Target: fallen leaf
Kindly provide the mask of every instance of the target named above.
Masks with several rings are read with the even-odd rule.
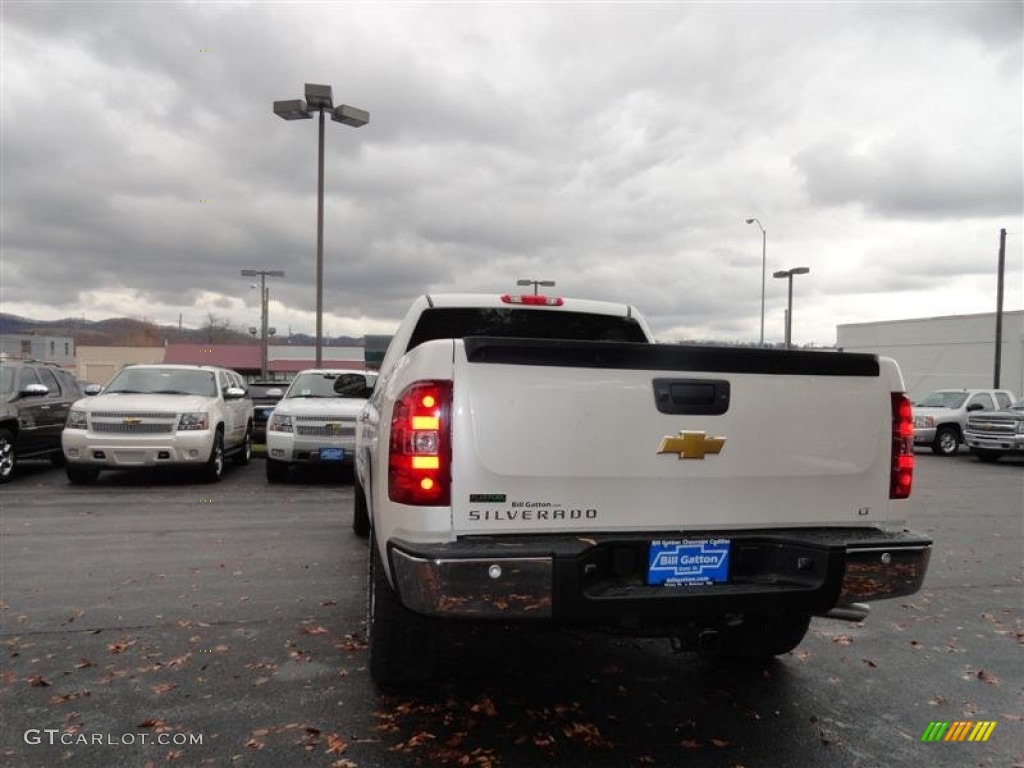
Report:
[[[328,629],[318,625],[313,627],[305,626],[301,627],[301,632],[305,634],[314,635],[324,634],[328,633]]]
[[[473,704],[470,708],[472,712],[484,714],[490,717],[495,717],[499,714],[492,699],[485,695],[477,703]]]
[[[73,693],[55,696],[50,699],[51,703],[57,704],[62,703],[80,698],[91,696],[91,691],[87,690],[75,692]]]
[[[108,651],[112,654],[119,654],[128,648],[135,645],[136,641],[133,639],[124,639],[108,645]]]
[[[164,721],[159,719],[153,718],[149,718],[137,724],[137,728],[157,728],[164,725]]]
[[[852,637],[848,635],[841,634],[835,636],[832,638],[833,642],[839,645],[851,645],[854,641]]]
[[[37,676],[31,676],[25,680],[32,687],[48,687],[52,684],[46,680],[41,676],[35,675]]]
[[[341,754],[347,749],[347,743],[336,734],[332,733],[327,735],[327,741],[328,747],[325,753],[332,754]]]
[[[877,663],[870,659],[865,658],[861,660],[870,667],[873,668],[877,668]]]
[[[1000,685],[998,678],[994,675],[986,670],[983,669],[978,671],[977,677],[984,682],[991,685]]]
[[[151,686],[151,690],[158,695],[165,693],[177,687],[177,685],[172,683],[165,683]]]
[[[94,663],[89,659],[83,656],[78,663],[73,666],[77,669],[82,669],[94,666]]]

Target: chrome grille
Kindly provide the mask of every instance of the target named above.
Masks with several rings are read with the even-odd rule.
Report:
[[[295,426],[297,434],[303,436],[330,437],[354,437],[355,433],[355,427],[346,425],[311,425],[299,424]]]
[[[981,418],[983,419],[969,419],[968,426],[969,431],[979,434],[998,436],[1012,436],[1016,434],[1017,422],[1013,420],[1005,419]]]
[[[94,422],[92,426],[92,431],[96,433],[109,434],[167,434],[174,431],[174,423],[154,423],[152,422],[127,424],[119,422]]]

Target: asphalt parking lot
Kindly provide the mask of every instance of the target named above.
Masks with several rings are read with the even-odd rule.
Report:
[[[229,468],[221,484],[203,485],[184,475],[104,474],[94,487],[73,487],[45,462],[24,464],[12,483],[0,488],[0,631],[3,644],[0,755],[11,766],[358,766],[780,766],[1024,766],[1022,519],[1024,515],[1024,461],[982,465],[965,454],[947,460],[920,451],[909,525],[936,540],[926,589],[911,598],[877,603],[868,621],[858,625],[818,619],[800,648],[768,665],[734,668],[671,652],[667,642],[559,631],[459,631],[447,637],[443,680],[404,696],[380,694],[368,678],[364,637],[365,542],[351,535],[352,476],[298,474],[288,485],[267,485],[261,462]],[[987,742],[921,742],[932,721],[996,722]]]

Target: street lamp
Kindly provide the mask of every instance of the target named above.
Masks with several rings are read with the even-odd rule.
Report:
[[[538,287],[553,287],[557,284],[552,280],[541,280],[519,279],[517,281],[517,286],[527,286],[532,285],[534,288],[534,295],[538,295]]]
[[[268,377],[268,319],[269,289],[266,285],[266,277],[284,277],[285,273],[280,270],[265,270],[243,269],[240,275],[249,277],[260,276],[261,306],[261,335],[261,378],[265,381]],[[250,333],[254,333],[256,329],[250,327]]]
[[[788,281],[788,301],[786,318],[785,337],[785,345],[787,349],[791,348],[792,332],[793,275],[809,274],[810,270],[806,267],[796,267],[788,270],[774,271],[773,278],[786,278]]]
[[[757,218],[748,218],[745,223],[749,224],[756,223],[762,232],[762,275],[761,298],[760,337],[760,345],[764,346],[765,303],[766,264],[766,230]]]
[[[361,127],[369,122],[369,112],[346,105],[333,106],[332,86],[306,83],[305,88],[305,100],[296,100],[274,101],[273,112],[285,120],[311,119],[313,110],[319,112],[318,173],[316,277],[316,323],[315,364],[317,368],[322,367],[323,266],[324,146],[324,112],[329,112],[333,121],[354,127]]]

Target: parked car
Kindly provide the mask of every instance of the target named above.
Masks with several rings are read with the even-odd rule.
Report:
[[[254,405],[254,441],[261,444],[265,442],[267,422],[273,409],[283,396],[289,382],[273,381],[255,381],[248,384],[248,389]]]
[[[385,689],[424,682],[433,675],[440,645],[451,630],[471,622],[586,628],[669,639],[675,649],[747,660],[789,653],[803,640],[813,615],[861,622],[869,613],[867,602],[914,594],[926,574],[932,540],[904,528],[914,471],[911,408],[896,361],[873,355],[654,343],[641,314],[632,305],[528,294],[520,295],[433,294],[417,298],[399,326],[381,365],[379,382],[358,421],[352,531],[370,540],[367,571],[367,664],[372,679]],[[810,403],[843,403],[825,420],[806,419]]]
[[[233,370],[210,366],[180,365],[135,365],[122,369],[104,388],[102,393],[76,401],[70,411],[61,437],[69,482],[78,484],[94,482],[102,470],[165,466],[190,466],[201,468],[208,482],[216,482],[222,477],[226,457],[233,456],[236,464],[245,465],[251,459],[253,434],[253,405],[241,376]]]
[[[994,412],[987,412],[970,415],[964,433],[965,442],[972,453],[981,461],[990,462],[996,461],[1004,455],[1010,453],[1024,454],[1024,397],[1006,409]]]
[[[980,411],[995,411],[1006,408],[1013,402],[1014,396],[1010,391],[991,389],[949,389],[934,391],[916,403],[913,408],[915,436],[915,445],[929,446],[936,455],[950,456],[956,454],[963,439],[963,435],[969,413]]]
[[[48,458],[56,467],[62,463],[61,432],[72,404],[83,396],[73,376],[55,364],[29,360],[1,360],[0,365],[0,484],[10,481],[17,462],[23,459]]]
[[[353,464],[356,419],[372,391],[377,378],[375,373],[350,370],[308,369],[298,373],[281,400],[274,409],[267,426],[266,445],[266,473],[268,482],[281,482],[287,479],[291,465],[299,463],[312,464]]]

